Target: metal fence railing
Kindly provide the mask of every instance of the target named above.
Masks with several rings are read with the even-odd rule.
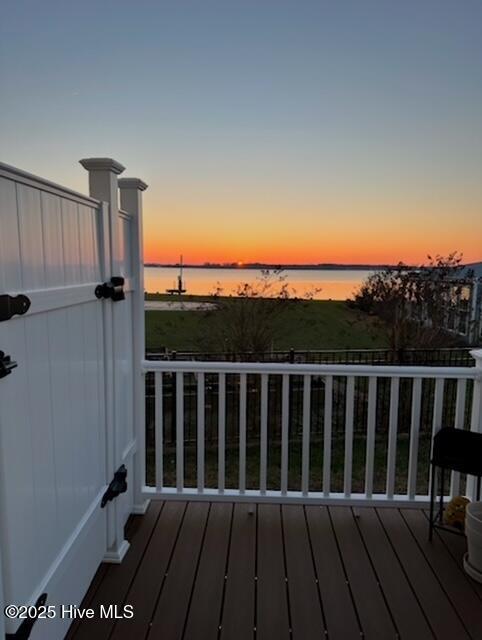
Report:
[[[146,359],[155,360],[221,362],[284,362],[302,364],[350,364],[383,365],[436,366],[474,366],[474,360],[470,355],[470,348],[455,348],[423,349],[402,349],[398,350],[382,349],[370,349],[304,350],[296,350],[272,351],[263,353],[245,352],[208,352],[186,351],[162,351],[148,350]]]

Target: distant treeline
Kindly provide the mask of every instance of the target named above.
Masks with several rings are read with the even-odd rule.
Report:
[[[184,264],[182,268],[199,269],[235,269],[274,270],[368,270],[382,270],[395,267],[392,265],[380,264],[382,265],[364,264],[339,264],[331,263],[309,264],[302,265],[298,264],[284,264],[280,265],[259,263],[244,263],[240,265],[237,263],[206,263],[201,265],[197,264]],[[167,268],[179,268],[179,263],[166,264],[156,263],[145,263],[144,267]]]

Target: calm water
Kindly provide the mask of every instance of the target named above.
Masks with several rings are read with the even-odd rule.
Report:
[[[284,270],[283,274],[292,289],[296,290],[297,295],[303,295],[316,289],[322,289],[314,297],[318,299],[333,299],[343,300],[350,296],[359,285],[371,272],[362,270]],[[188,294],[203,295],[213,293],[218,286],[223,289],[223,293],[227,295],[235,293],[238,285],[247,282],[252,283],[261,276],[261,272],[253,269],[193,269],[185,268],[184,272],[183,281]],[[148,292],[154,292],[164,293],[166,289],[176,287],[179,270],[175,268],[168,268],[146,267],[144,272],[145,276],[145,287]]]

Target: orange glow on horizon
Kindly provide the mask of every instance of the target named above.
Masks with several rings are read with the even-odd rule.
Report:
[[[183,195],[176,199],[172,194],[166,201],[151,203],[146,199],[144,242],[145,262],[175,264],[182,252],[185,264],[234,263],[241,267],[245,263],[298,264],[337,263],[342,264],[421,264],[427,262],[427,255],[447,255],[456,251],[462,253],[464,263],[482,261],[480,201],[473,196],[464,201],[462,197],[433,197],[433,201],[406,197],[404,201],[387,197],[356,199],[356,194],[342,201],[335,198],[319,201],[293,203],[274,196],[266,200],[253,194],[230,201],[212,196],[188,200]]]
[[[394,264],[401,262],[408,264],[421,264],[427,261],[427,255],[447,255],[454,251],[462,251],[463,261],[467,263],[482,261],[482,252],[475,242],[462,244],[452,238],[442,243],[425,243],[421,241],[415,247],[409,242],[402,242],[399,237],[397,244],[388,242],[384,245],[368,242],[339,241],[332,244],[326,241],[316,246],[312,239],[306,242],[295,245],[278,243],[278,245],[247,244],[241,247],[237,241],[221,240],[220,244],[213,242],[197,242],[182,236],[176,241],[164,242],[151,237],[145,237],[144,256],[145,262],[174,264],[179,262],[179,253],[183,253],[185,264],[224,263],[234,263],[241,268],[244,264],[256,262],[274,264],[310,264],[327,263],[350,264]],[[236,258],[241,252],[245,257],[242,261]]]

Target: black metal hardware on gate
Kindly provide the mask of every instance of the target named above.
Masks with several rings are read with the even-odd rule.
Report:
[[[22,315],[26,313],[30,307],[31,303],[30,299],[26,296],[22,294],[15,296],[11,296],[7,294],[2,294],[0,297],[0,322],[10,320],[15,315]]]
[[[101,508],[104,508],[108,501],[110,501],[117,497],[118,495],[127,491],[127,483],[126,479],[127,475],[127,470],[125,465],[121,465],[118,470],[114,473],[114,477],[103,496],[101,502]]]
[[[16,361],[11,360],[10,356],[6,355],[3,351],[0,351],[0,379],[5,377],[10,374],[12,370],[18,366]]]
[[[5,636],[6,640],[27,640],[30,636],[33,627],[39,616],[42,611],[41,607],[44,607],[47,600],[47,593],[43,593],[37,600],[34,606],[27,608],[27,616],[19,627],[15,633],[7,633]],[[30,611],[34,612],[33,616],[30,615]]]
[[[120,301],[125,299],[125,294],[123,289],[125,281],[123,277],[112,277],[110,281],[97,286],[95,290],[95,294],[98,299],[104,298],[105,299],[110,299],[114,302]]]

